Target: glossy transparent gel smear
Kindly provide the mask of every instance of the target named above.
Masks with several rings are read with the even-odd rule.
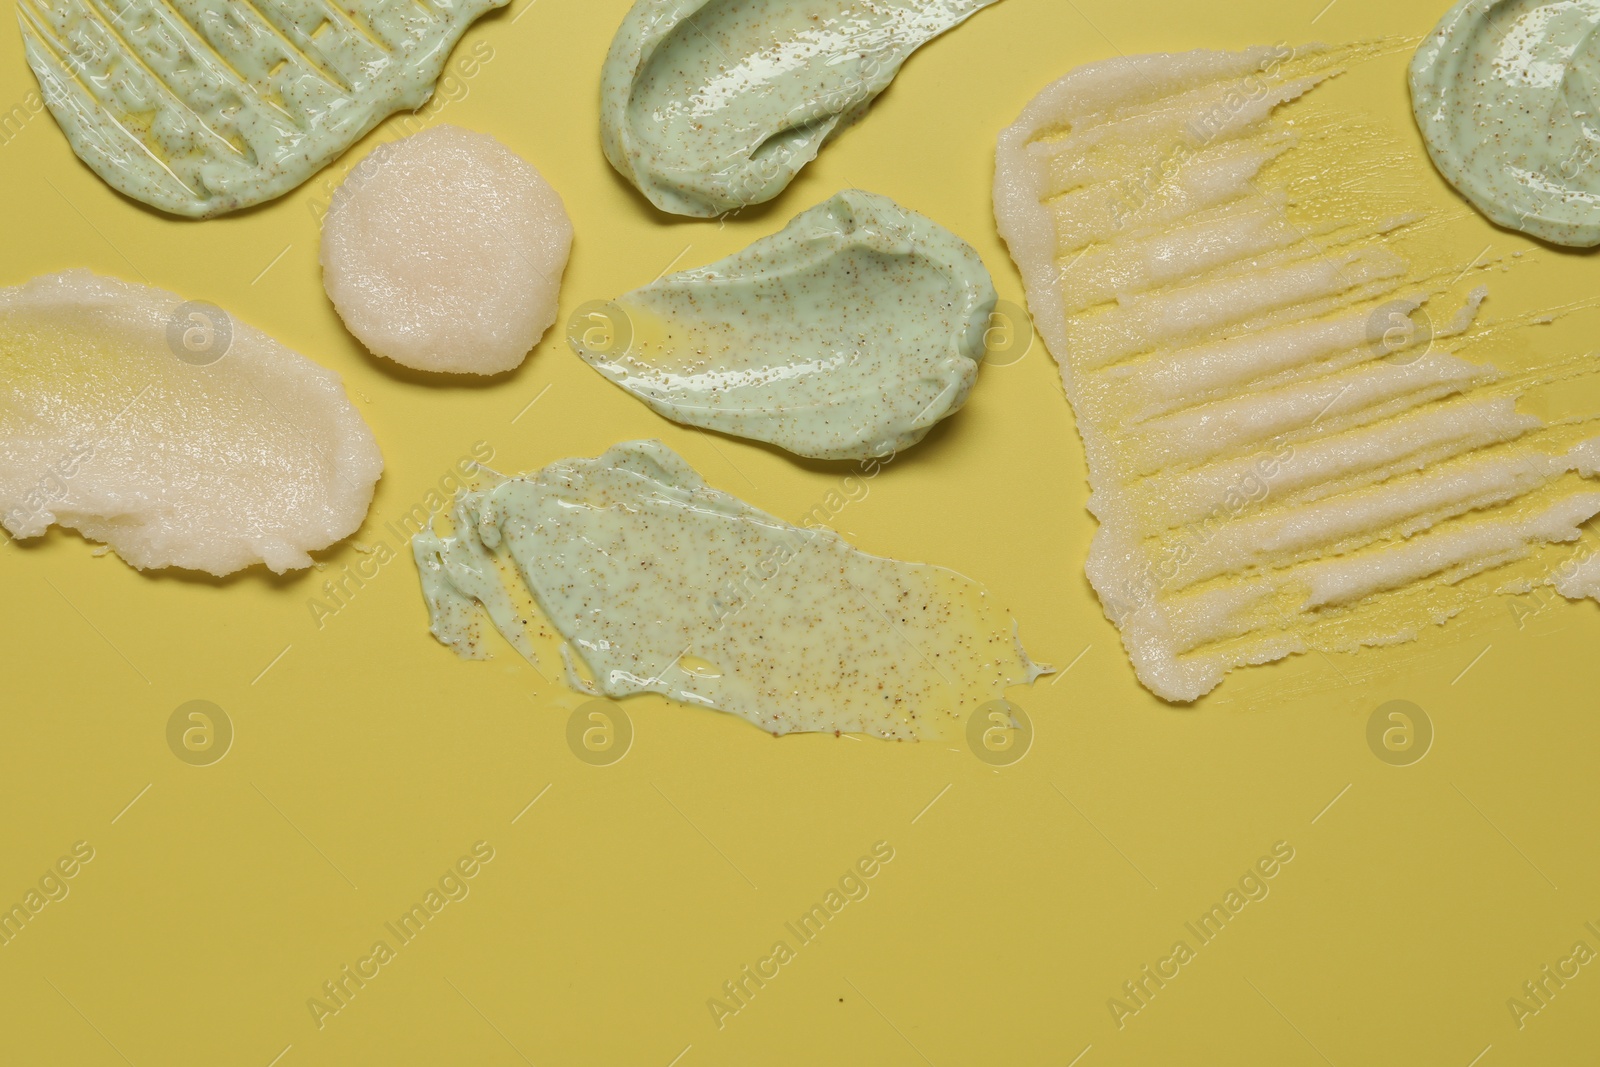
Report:
[[[797,528],[707,485],[682,459],[657,441],[620,443],[597,458],[566,460],[460,499],[453,536],[422,533],[412,540],[435,635],[467,657],[483,655],[475,627],[480,606],[511,644],[531,660],[534,650],[503,572],[512,570],[565,641],[569,680],[575,687],[615,698],[645,691],[738,715],[775,734],[803,731],[853,732],[900,740],[935,736],[943,723],[1000,696],[1007,685],[1030,682],[1040,672],[1021,651],[1012,622],[981,586],[950,570],[867,555],[828,530]]]
[[[1484,292],[1454,264],[1430,270],[1412,265],[1396,238],[1427,220],[1384,203],[1385,175],[1343,200],[1315,226],[1295,221],[1275,168],[1316,150],[1274,113],[1337,71],[1338,54],[1261,48],[1234,53],[1204,51],[1113,59],[1080,67],[1046,88],[999,138],[995,203],[1000,229],[1024,277],[1033,320],[1058,363],[1089,461],[1090,509],[1099,521],[1085,569],[1143,684],[1167,700],[1192,700],[1213,689],[1230,669],[1309,651],[1341,651],[1416,638],[1420,626],[1447,621],[1469,601],[1463,580],[1530,557],[1548,543],[1575,541],[1600,504],[1594,483],[1600,447],[1582,418],[1548,425],[1516,404],[1529,384],[1460,357]],[[1600,563],[1589,553],[1578,568],[1556,569],[1541,579],[1569,597],[1600,593]],[[1348,166],[1331,150],[1306,168],[1300,196],[1337,189]]]
[[[1600,4],[1592,0],[1463,0],[1454,6],[1417,50],[1409,71],[1414,113],[1432,159],[1444,177],[1492,221],[1558,244],[1580,246],[1600,245]]]
[[[428,101],[453,45],[476,18],[508,0],[430,0],[426,3],[350,0],[339,4],[302,0],[21,0],[19,14],[28,59],[52,113],[80,158],[116,189],[133,198],[179,216],[209,217],[273,199],[296,187],[396,110],[416,110]]]
[[[775,444],[799,455],[820,459],[882,458],[912,445],[965,401],[979,373],[986,327],[997,297],[987,271],[972,247],[942,227],[875,194],[849,190],[796,217],[784,230],[712,265],[675,274],[619,298],[607,312],[610,328],[575,332],[570,340],[580,355],[606,377],[673,421]]]
[[[607,159],[659,208],[676,214],[704,217],[767,201],[778,195],[831,138],[856,119],[889,84],[913,51],[997,0],[637,0],[617,31],[603,69],[601,131]]]

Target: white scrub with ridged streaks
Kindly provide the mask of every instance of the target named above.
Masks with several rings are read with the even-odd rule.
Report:
[[[31,538],[58,524],[103,542],[138,569],[176,567],[222,576],[260,562],[277,572],[312,566],[310,554],[355,533],[365,517],[384,463],[369,429],[344,392],[339,377],[216,308],[155,289],[75,270],[0,291],[0,522],[15,538]]]
[[[347,327],[372,353],[422,371],[490,375],[517,368],[556,318],[560,286],[574,232],[561,198],[534,167],[489,135],[444,124],[378,148],[353,171],[335,195],[323,225],[321,257],[325,288]]]
[[[1190,701],[1213,689],[1230,669],[1310,650],[1340,651],[1414,637],[1421,622],[1443,622],[1465,605],[1464,579],[1576,539],[1600,505],[1591,484],[1600,450],[1579,418],[1550,426],[1516,408],[1520,390],[1532,385],[1461,357],[1486,290],[1411,263],[1398,236],[1426,220],[1406,203],[1384,202],[1381,176],[1352,196],[1327,195],[1337,217],[1313,217],[1303,201],[1345,181],[1342,157],[1299,161],[1337,147],[1330,133],[1303,147],[1306,127],[1275,114],[1334,74],[1342,56],[1322,49],[1261,49],[1125,57],[1080,67],[1046,88],[999,138],[995,190],[998,227],[1022,273],[1034,321],[1057,363],[1085,445],[1096,530],[1085,569],[1145,686],[1168,700]],[[1583,555],[1544,580],[1568,596],[1600,594],[1600,568]]]

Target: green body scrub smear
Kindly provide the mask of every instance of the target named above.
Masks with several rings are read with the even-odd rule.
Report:
[[[673,421],[774,444],[798,455],[818,459],[878,459],[911,446],[964,402],[977,378],[996,292],[977,252],[955,234],[882,196],[851,190],[799,215],[784,229],[715,264],[669,276],[621,297],[602,311],[612,328],[573,332],[570,343],[601,374]]]
[[[1587,247],[1600,244],[1600,81],[1600,4],[1590,0],[1464,0],[1451,9],[1419,48],[1409,69],[1413,108],[1431,158],[1447,180],[1493,222],[1556,244]]]
[[[1008,615],[980,585],[948,569],[867,555],[829,530],[796,527],[709,486],[680,457],[657,441],[618,444],[597,458],[566,460],[459,498],[454,535],[418,534],[412,543],[436,637],[470,659],[483,657],[480,606],[507,641],[531,661],[534,655],[521,602],[543,614],[564,639],[569,683],[582,691],[616,698],[646,692],[735,714],[775,734],[808,731],[863,733],[894,740],[938,736],[944,724],[1002,696],[1007,685],[1029,683],[1042,671],[1026,659]]]
[[[674,214],[708,217],[767,201],[778,195],[827,142],[859,117],[894,78],[911,53],[995,0],[636,0],[617,31],[602,72],[601,140],[609,161],[657,207]]]

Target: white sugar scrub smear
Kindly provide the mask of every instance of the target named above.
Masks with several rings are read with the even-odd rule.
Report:
[[[0,523],[16,539],[37,538],[53,524],[71,528],[111,549],[137,569],[180,568],[222,576],[259,563],[278,573],[313,565],[310,554],[355,533],[367,514],[383,463],[373,435],[346,395],[338,376],[215,307],[157,289],[74,270],[0,290]]]
[[[1590,521],[1600,510],[1595,412],[1577,389],[1595,368],[1575,352],[1531,369],[1462,358],[1480,346],[1515,364],[1530,358],[1516,331],[1542,314],[1476,322],[1487,293],[1474,270],[1499,269],[1496,257],[1469,261],[1481,238],[1454,241],[1449,221],[1419,210],[1429,178],[1420,156],[1389,143],[1362,118],[1309,98],[1330,76],[1367,77],[1357,66],[1376,46],[1137,55],[1083,65],[1044,89],[999,137],[995,186],[996,221],[1025,282],[1030,313],[1058,366],[1085,448],[1095,531],[1085,571],[1144,685],[1168,701],[1191,701],[1214,689],[1231,669],[1310,652],[1329,653],[1409,641],[1515,579],[1576,597],[1600,595],[1595,551]]]
[[[415,370],[492,376],[518,367],[557,317],[560,285],[574,234],[561,198],[533,166],[491,136],[443,124],[375,149],[347,178],[334,197],[322,227],[321,259],[325,289],[346,326],[373,353]]]

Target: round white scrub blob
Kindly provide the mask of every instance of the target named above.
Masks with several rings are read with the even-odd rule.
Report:
[[[335,194],[323,224],[321,254],[325,289],[348,329],[375,354],[423,371],[492,375],[516,368],[557,317],[560,283],[574,232],[560,197],[535,168],[491,136],[444,124],[374,150],[348,177]]]

